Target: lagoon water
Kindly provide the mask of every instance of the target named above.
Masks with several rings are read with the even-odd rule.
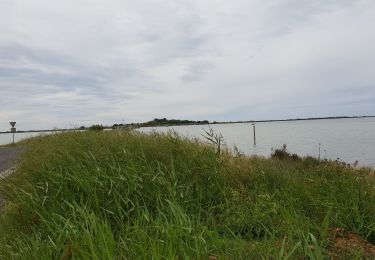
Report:
[[[191,138],[198,138],[204,140],[203,134],[211,127],[214,132],[222,135],[227,146],[232,149],[235,145],[242,153],[249,155],[257,155],[270,156],[272,149],[279,148],[285,143],[290,153],[296,153],[301,156],[309,155],[315,157],[319,157],[319,143],[321,158],[333,159],[334,160],[339,159],[348,163],[353,163],[358,159],[359,165],[375,167],[375,118],[358,118],[354,119],[334,119],[299,121],[267,122],[256,123],[256,146],[253,145],[253,129],[251,123],[220,124],[210,125],[201,125],[140,128],[141,132],[149,133],[154,131],[159,132],[166,132],[172,130],[183,136]]]
[[[42,133],[34,132],[32,133],[16,133],[15,136],[15,142],[21,141],[21,140],[37,136],[42,135],[54,133],[56,132],[46,132]],[[12,143],[13,140],[12,133],[7,133],[5,134],[0,134],[0,145],[3,145]]]
[[[251,123],[220,124],[208,125],[175,126],[167,127],[148,127],[139,129],[139,131],[147,133],[154,132],[166,132],[173,130],[182,136],[204,140],[203,136],[211,127],[215,133],[222,135],[227,146],[232,149],[235,145],[242,153],[249,155],[257,155],[270,156],[272,149],[279,148],[285,143],[290,153],[296,153],[301,156],[310,155],[316,157],[319,155],[319,143],[321,148],[321,158],[326,158],[336,160],[337,158],[348,163],[352,163],[358,160],[360,165],[375,167],[375,118],[360,118],[356,119],[347,119],[296,121],[272,122],[266,122],[256,123],[256,133],[257,145],[253,146],[253,129]],[[14,138],[16,142],[23,139],[39,135],[42,133],[17,133]],[[4,144],[8,144],[12,142],[12,134],[0,134],[0,145]]]

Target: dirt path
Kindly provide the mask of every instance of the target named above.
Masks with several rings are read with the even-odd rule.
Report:
[[[0,147],[0,180],[6,177],[12,173],[14,169],[16,161],[19,159],[20,155],[24,150],[24,148],[22,147]],[[0,212],[3,208],[4,204],[4,199],[2,194],[0,192]]]

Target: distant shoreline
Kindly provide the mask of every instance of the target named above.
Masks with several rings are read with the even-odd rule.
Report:
[[[328,117],[321,117],[305,118],[283,119],[278,119],[258,120],[236,121],[216,121],[204,123],[197,123],[175,124],[164,124],[148,126],[142,126],[142,123],[123,124],[123,127],[152,127],[175,126],[199,125],[223,124],[227,124],[250,123],[256,123],[277,122],[300,121],[325,120],[344,119],[350,119],[371,118],[375,118],[375,115],[371,116],[350,116]],[[89,130],[89,128],[81,129],[83,128],[73,128],[69,129],[61,129],[39,130],[21,130],[14,133],[33,133],[54,132],[80,131]],[[11,134],[11,131],[4,131],[0,133],[1,134]],[[103,128],[106,129],[112,129],[111,125]]]
[[[350,119],[369,118],[375,118],[375,116],[343,116],[339,117],[323,117],[305,118],[286,119],[278,119],[262,120],[258,120],[242,121],[224,122],[218,122],[217,124],[236,123],[250,123],[269,122],[274,122],[293,121],[300,121],[319,120],[324,120],[343,119]]]
[[[144,126],[139,126],[142,127],[156,127],[171,126],[202,125],[223,124],[229,124],[250,123],[259,123],[274,122],[278,122],[299,121],[303,121],[324,120],[345,119],[350,119],[371,118],[375,118],[375,116],[341,116],[339,117],[326,117],[306,118],[285,119],[278,119],[258,120],[238,121],[222,121],[224,122],[217,121],[201,124],[192,123],[188,124],[172,124],[166,125],[160,124],[162,125]],[[132,124],[133,127],[136,124]],[[129,125],[125,125],[123,126],[127,126]]]

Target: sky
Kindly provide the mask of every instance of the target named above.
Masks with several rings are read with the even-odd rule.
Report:
[[[181,119],[223,121],[298,118],[328,116],[375,115],[375,0],[203,0],[35,0],[0,0],[0,132],[9,130],[9,121],[16,121],[19,130],[86,126],[98,123],[108,125],[119,123],[141,122],[164,117]]]

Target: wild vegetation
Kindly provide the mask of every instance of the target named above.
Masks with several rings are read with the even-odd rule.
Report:
[[[2,189],[7,195],[8,203],[0,218],[0,259],[224,259],[322,259],[336,256],[340,259],[359,259],[373,256],[371,243],[375,243],[375,177],[373,170],[363,168],[357,169],[336,162],[322,161],[312,158],[298,158],[285,151],[275,151],[272,158],[246,157],[237,152],[233,154],[223,148],[221,138],[212,132],[208,132],[209,145],[183,139],[172,133],[147,135],[122,131],[87,131],[52,135],[31,139],[20,144],[27,148],[15,174],[2,183]],[[338,246],[338,237],[346,241],[349,236],[358,242],[348,246]]]

